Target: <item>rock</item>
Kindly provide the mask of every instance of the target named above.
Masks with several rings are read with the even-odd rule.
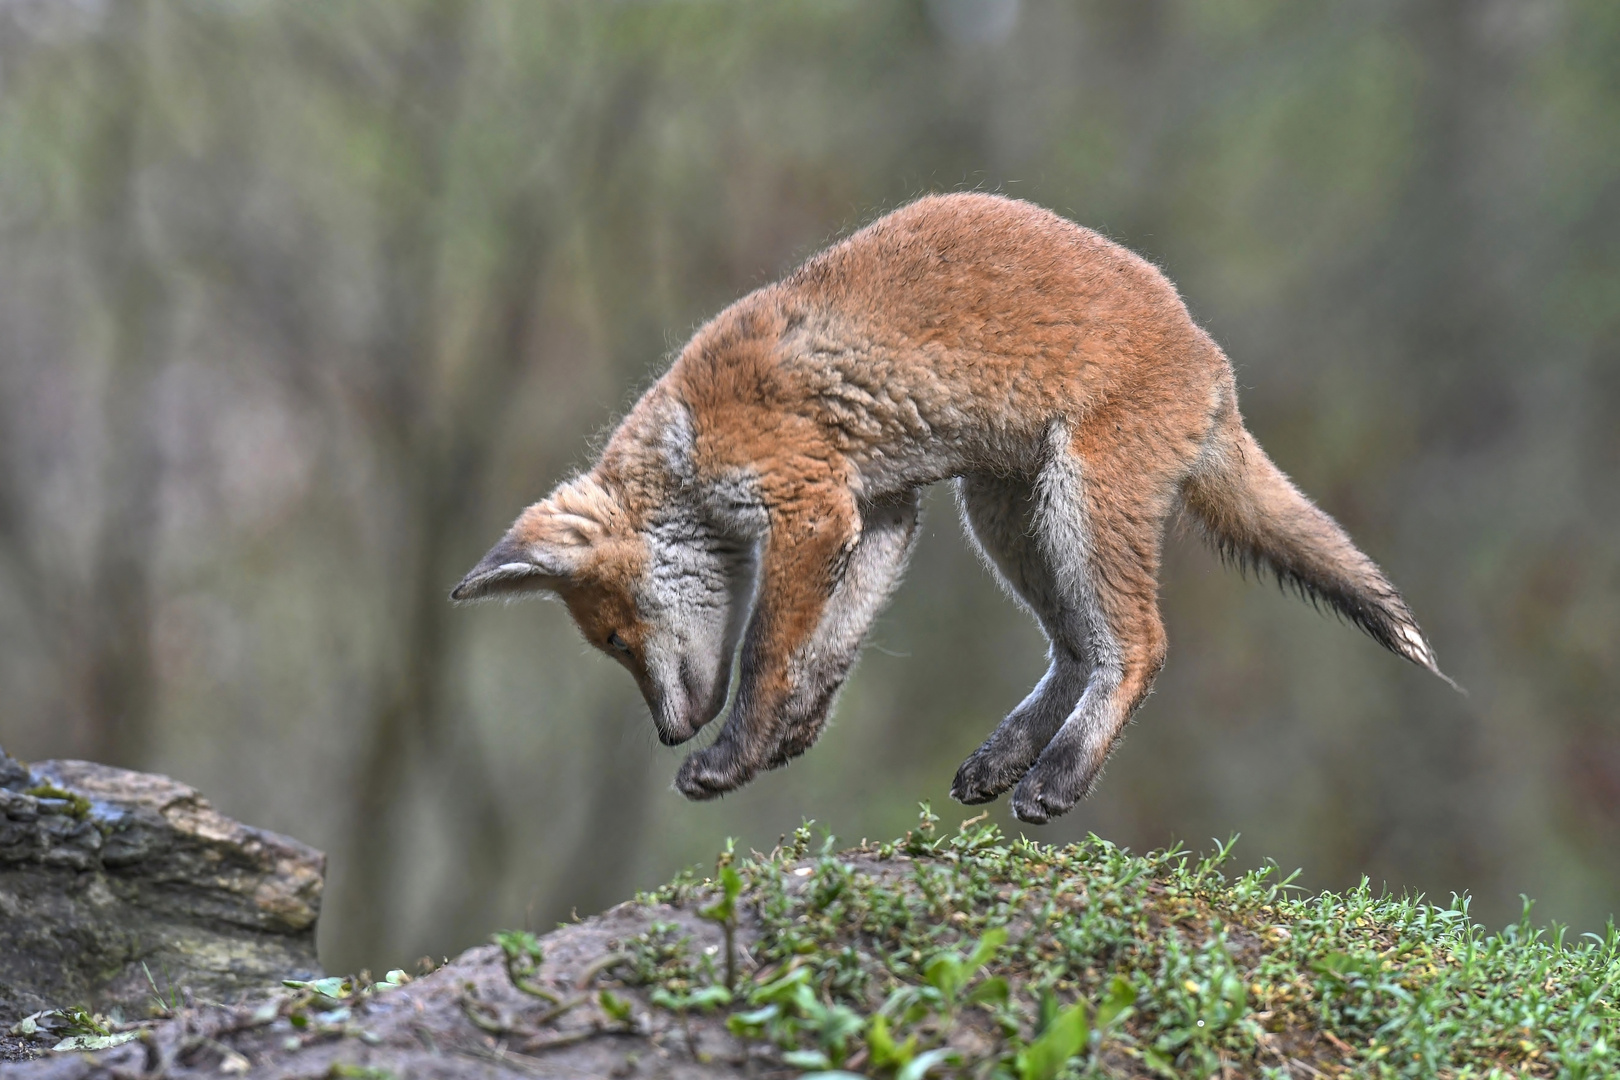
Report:
[[[785,1070],[774,1047],[748,1044],[727,1032],[725,1010],[680,1015],[651,1004],[648,988],[629,984],[634,972],[611,962],[630,942],[656,926],[700,954],[724,948],[719,927],[696,916],[695,907],[625,903],[597,917],[556,929],[538,941],[544,961],[532,983],[564,1005],[517,989],[497,947],[473,947],[443,968],[394,988],[359,989],[353,980],[330,979],[342,1001],[322,1000],[307,989],[267,988],[261,1001],[231,1006],[197,1006],[141,1027],[142,1038],[95,1053],[48,1054],[40,1060],[0,1068],[8,1080],[101,1080],[118,1076],[200,1080],[236,1073],[279,1080],[314,1077],[417,1077],[438,1080],[520,1080],[530,1077],[672,1080],[743,1080],[747,1077],[798,1075],[799,1070]],[[756,938],[747,917],[738,929],[738,944],[745,950]],[[605,989],[628,1016],[609,1016],[600,995]]]
[[[240,824],[219,814],[195,789],[167,778],[68,759],[25,766],[0,751],[0,1032],[24,1015],[43,1009],[83,1004],[103,1013],[117,1008],[130,1018],[145,1016],[158,998],[177,1003],[187,990],[195,1000],[229,1001],[284,978],[318,978],[315,932],[324,878],[325,855],[295,840]]]

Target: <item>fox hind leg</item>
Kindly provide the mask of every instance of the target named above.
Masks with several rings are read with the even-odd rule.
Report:
[[[1067,811],[1088,792],[1124,727],[1148,693],[1165,659],[1166,640],[1157,600],[1157,576],[1164,523],[1173,501],[1173,483],[1143,473],[1149,455],[1086,454],[1070,445],[1054,455],[1040,477],[1035,532],[1061,582],[1072,618],[1083,627],[1090,670],[1078,702],[1019,782],[1012,799],[1013,813],[1021,820],[1039,824]]]
[[[1019,782],[1069,716],[1085,690],[1092,665],[1088,653],[1089,625],[1066,580],[1079,571],[1078,564],[1063,572],[1062,560],[1078,563],[1076,551],[1063,550],[1056,566],[1047,549],[1062,545],[1043,541],[1037,530],[1052,517],[1053,508],[1044,505],[1046,492],[1038,483],[1023,479],[972,475],[957,480],[958,507],[982,557],[1008,591],[1036,618],[1049,642],[1049,668],[1035,688],[959,768],[951,789],[952,797],[968,805],[992,801]]]

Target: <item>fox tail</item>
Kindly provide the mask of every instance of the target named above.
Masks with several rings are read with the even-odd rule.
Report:
[[[1391,651],[1423,667],[1459,690],[1456,684],[1440,670],[1431,647],[1399,592],[1372,560],[1359,550],[1336,522],[1301,493],[1267,455],[1243,425],[1234,400],[1229,399],[1192,475],[1183,483],[1183,500],[1225,560],[1246,570],[1264,568],[1309,599],[1326,604]]]

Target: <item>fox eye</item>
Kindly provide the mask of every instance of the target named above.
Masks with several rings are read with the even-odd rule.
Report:
[[[615,631],[610,634],[607,640],[607,644],[614,649],[622,653],[628,654],[630,651],[630,645]]]

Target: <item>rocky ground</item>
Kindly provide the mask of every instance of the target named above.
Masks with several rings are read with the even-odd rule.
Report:
[[[522,991],[513,982],[501,947],[476,947],[440,969],[397,986],[348,982],[325,995],[310,988],[282,988],[265,997],[233,1006],[199,1005],[135,1028],[136,1039],[100,1053],[60,1054],[8,1069],[4,1075],[37,1080],[124,1076],[181,1078],[243,1073],[267,1077],[675,1077],[767,1076],[778,1070],[759,1050],[727,1033],[719,1016],[685,1017],[649,1005],[647,988],[626,987],[616,964],[625,942],[645,933],[655,921],[673,925],[699,949],[723,947],[721,928],[671,906],[626,904],[585,922],[557,930],[542,939],[543,963]],[[612,1011],[603,1008],[602,990],[609,991]],[[743,948],[753,939],[750,930],[741,930]]]
[[[917,827],[899,840],[837,852],[829,839],[815,854],[806,828],[771,853],[721,854],[711,878],[688,872],[655,893],[545,935],[506,931],[433,972],[269,980],[225,1005],[184,989],[159,1018],[124,1024],[92,1007],[38,1010],[13,1028],[7,1051],[35,1058],[0,1066],[7,1080],[100,1080],[249,1074],[270,1077],[771,1077],[814,1073],[894,1079],[1063,1080],[1109,1077],[1620,1076],[1620,933],[1565,940],[1523,923],[1493,935],[1470,921],[1464,899],[1443,908],[1366,889],[1305,897],[1268,867],[1231,877],[1222,871],[1226,849],[1201,860],[1176,849],[1136,855],[1096,838],[1063,849],[1006,837],[976,818],[948,835],[925,808]]]

